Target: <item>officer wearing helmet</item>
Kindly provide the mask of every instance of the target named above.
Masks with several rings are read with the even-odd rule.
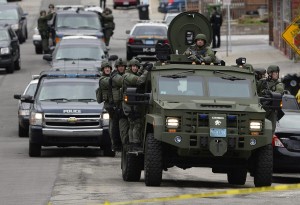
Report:
[[[98,103],[104,103],[104,107],[108,112],[110,117],[109,122],[109,132],[111,140],[112,146],[112,150],[116,151],[114,149],[115,146],[119,146],[120,142],[117,140],[121,137],[118,137],[119,133],[114,131],[118,131],[118,128],[116,129],[113,122],[115,110],[116,109],[114,104],[113,95],[113,91],[111,88],[111,79],[112,65],[110,61],[104,60],[101,65],[101,76],[99,79],[99,86],[97,90],[97,99]]]
[[[267,78],[260,79],[257,84],[257,90],[258,96],[263,97],[268,97],[269,93],[272,92],[283,94],[284,90],[284,85],[280,82],[279,77],[280,68],[276,65],[270,65],[267,69]],[[272,123],[272,129],[274,133],[276,126],[276,122],[278,118],[277,116],[278,112],[277,110],[266,110],[266,118],[270,120]]]
[[[203,63],[201,62],[207,63],[216,62],[216,60],[217,60],[213,50],[211,48],[208,44],[206,35],[204,34],[199,34],[195,37],[194,42],[194,44],[188,47],[186,51],[183,53],[186,55],[192,60],[198,63]]]
[[[113,106],[115,107],[111,122],[112,124],[112,135],[114,138],[114,142],[113,149],[116,151],[121,151],[122,143],[123,142],[124,143],[126,138],[127,140],[128,138],[128,133],[129,125],[127,117],[124,115],[122,107],[122,95],[123,77],[121,77],[125,74],[127,62],[125,61],[121,58],[119,58],[115,63],[115,70],[111,73],[110,77],[109,88],[112,91],[108,93],[111,94],[110,98],[112,101]]]
[[[123,102],[123,109],[124,113],[128,118],[129,125],[128,140],[129,145],[128,150],[131,152],[137,152],[142,151],[141,140],[142,137],[143,115],[144,108],[143,105],[128,105]],[[137,59],[133,59],[129,61],[127,70],[123,76],[123,91],[126,91],[126,87],[134,87],[140,90],[144,90],[144,86],[147,79],[148,70],[149,72],[152,68],[154,66],[150,63],[146,63],[142,66]]]

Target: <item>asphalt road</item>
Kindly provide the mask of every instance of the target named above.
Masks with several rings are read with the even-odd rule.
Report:
[[[141,182],[123,182],[121,174],[119,153],[115,158],[105,157],[96,149],[47,148],[42,150],[42,158],[29,158],[28,153],[28,138],[19,138],[17,126],[17,101],[13,98],[13,94],[22,93],[25,87],[30,80],[32,74],[37,74],[49,68],[48,64],[42,60],[42,56],[35,54],[31,38],[33,28],[36,24],[37,17],[40,9],[46,9],[50,1],[46,0],[22,0],[21,4],[24,10],[29,13],[28,17],[29,21],[28,27],[30,39],[21,45],[21,70],[9,75],[0,70],[0,134],[0,204],[7,205],[42,205],[51,204],[56,205],[79,204],[102,204],[106,201],[113,202],[120,202],[157,197],[168,197],[184,194],[194,194],[229,190],[227,189],[253,188],[253,178],[248,176],[246,186],[236,186],[228,185],[226,174],[213,174],[210,169],[198,168],[183,170],[176,168],[172,168],[163,173],[163,181],[160,187],[145,187],[143,172]],[[240,195],[229,195],[204,198],[189,199],[138,204],[162,204],[166,205],[185,204],[276,204],[298,204],[300,199],[300,190],[289,190],[288,191],[268,192]],[[110,54],[115,54],[125,58],[125,30],[130,29],[138,18],[137,9],[119,9],[113,11],[116,23],[116,30],[110,46]],[[286,174],[284,175],[275,175],[273,185],[300,183],[300,174]],[[98,4],[97,0],[52,0],[51,3],[58,4]],[[112,1],[108,0],[107,6],[112,5]]]

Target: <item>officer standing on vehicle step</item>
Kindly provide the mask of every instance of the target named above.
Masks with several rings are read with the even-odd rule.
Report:
[[[213,46],[211,47],[215,48],[219,48],[221,44],[220,33],[221,28],[223,21],[222,15],[218,12],[216,7],[213,7],[213,11],[214,11],[210,19],[211,27],[212,25],[213,35],[213,42],[212,40]]]
[[[267,69],[267,78],[264,78],[258,81],[257,86],[257,90],[258,96],[263,97],[267,95],[268,95],[269,92],[273,92],[283,94],[284,90],[284,85],[280,82],[279,77],[280,68],[276,65],[270,65]],[[272,123],[273,133],[275,130],[277,118],[277,111],[271,110],[266,110],[266,118],[270,120]]]
[[[207,63],[216,62],[216,60],[217,60],[215,55],[214,52],[208,44],[207,46],[207,38],[205,34],[199,34],[195,37],[194,41],[195,43],[187,48],[187,50],[183,53],[186,55],[192,60],[198,63],[202,63],[203,62]]]
[[[51,13],[47,15],[45,10],[41,10],[43,11],[40,11],[40,17],[38,19],[38,30],[41,36],[42,42],[42,46],[44,53],[49,53],[49,32],[48,21],[51,20],[55,12]]]
[[[128,116],[129,124],[129,148],[128,150],[132,152],[137,152],[142,151],[142,147],[141,142],[143,129],[144,105],[133,105],[133,106],[123,103],[123,110],[125,115]],[[128,64],[128,69],[123,76],[123,91],[126,91],[126,88],[130,87],[134,87],[142,91],[144,90],[144,86],[147,78],[148,71],[150,71],[153,65],[149,63],[145,63],[142,69],[140,62],[136,59],[131,59]]]
[[[109,120],[109,132],[111,140],[113,150],[117,148],[121,144],[120,140],[118,141],[120,138],[118,130],[118,127],[113,127],[117,125],[116,124],[114,120],[114,118],[116,107],[113,100],[113,92],[111,82],[111,78],[112,66],[110,61],[104,60],[101,65],[101,69],[102,73],[101,77],[99,79],[99,87],[97,91],[97,102],[100,103],[104,102],[104,108],[108,111],[110,119]]]
[[[121,147],[123,143],[124,145],[128,139],[129,122],[127,118],[124,114],[122,106],[122,96],[123,76],[125,73],[127,62],[122,60],[122,58],[119,58],[115,63],[115,69],[112,73],[111,76],[112,84],[111,82],[113,94],[113,99],[116,106],[116,114],[114,114],[114,121],[116,125],[116,130],[118,126],[119,134],[119,138],[121,138],[122,139],[118,139],[119,144],[120,145],[114,149],[118,152]]]
[[[103,29],[105,41],[106,46],[109,46],[111,36],[113,35],[113,32],[115,28],[114,18],[112,14],[112,10],[108,8],[105,8],[102,14],[102,23],[104,28]]]

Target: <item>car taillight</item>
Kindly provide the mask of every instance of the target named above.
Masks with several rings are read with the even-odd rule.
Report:
[[[134,42],[134,38],[129,38],[128,42],[129,44],[133,44]]]
[[[169,42],[166,38],[164,41],[164,44],[169,44]]]
[[[273,135],[272,144],[273,147],[284,147],[283,143],[281,142],[279,138],[275,135]]]

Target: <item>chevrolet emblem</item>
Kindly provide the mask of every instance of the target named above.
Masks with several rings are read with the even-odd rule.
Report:
[[[76,123],[77,122],[77,118],[75,117],[70,117],[68,120],[69,123]]]

